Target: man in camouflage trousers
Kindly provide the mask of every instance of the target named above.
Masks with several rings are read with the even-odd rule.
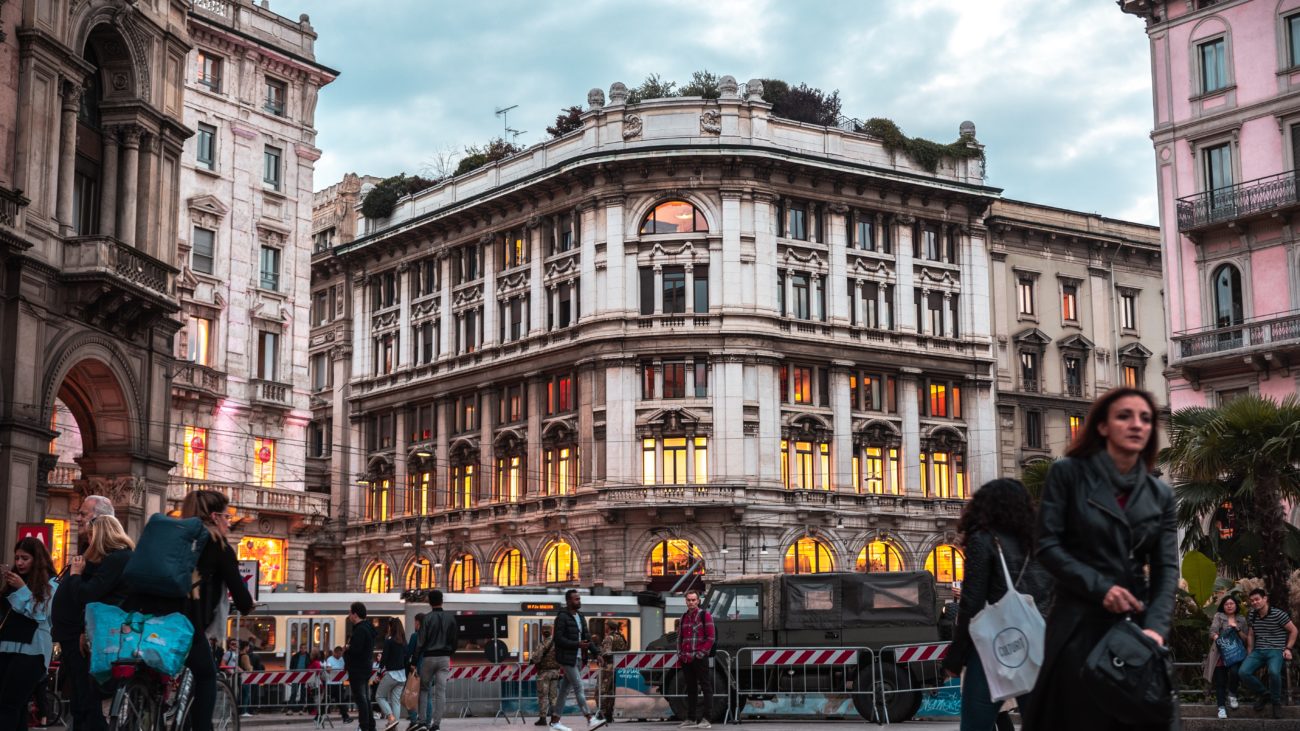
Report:
[[[558,714],[561,709],[555,708],[558,701],[558,685],[562,675],[562,669],[556,657],[555,647],[552,634],[553,630],[552,625],[542,625],[541,629],[543,642],[535,652],[531,660],[537,669],[537,687],[539,711],[539,720],[533,725],[546,726],[552,714]]]
[[[615,684],[617,672],[614,663],[615,659],[613,653],[622,653],[628,651],[629,647],[627,639],[622,635],[618,627],[612,624],[606,624],[606,633],[600,647],[600,669],[599,684],[600,710],[601,716],[609,722],[613,721],[615,698]]]

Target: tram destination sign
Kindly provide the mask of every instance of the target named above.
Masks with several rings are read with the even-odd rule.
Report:
[[[532,612],[546,612],[557,611],[562,607],[558,602],[523,602],[521,605],[521,611]]]

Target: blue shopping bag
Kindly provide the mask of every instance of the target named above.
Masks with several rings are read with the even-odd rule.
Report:
[[[194,632],[192,623],[182,613],[154,616],[136,612],[127,612],[117,607],[101,603],[89,603],[86,609],[86,623],[90,649],[90,672],[97,682],[104,683],[110,678],[113,662],[139,661],[165,675],[172,676],[179,674],[183,668],[191,646]]]

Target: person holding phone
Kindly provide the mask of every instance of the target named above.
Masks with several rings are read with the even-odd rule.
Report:
[[[58,587],[52,560],[43,542],[28,536],[15,545],[13,566],[4,566],[0,576],[0,653],[0,729],[19,731],[27,730],[27,704],[50,662],[53,646],[50,630],[51,601]]]
[[[604,726],[607,720],[593,715],[586,702],[581,676],[581,668],[586,662],[586,657],[591,644],[591,635],[587,621],[580,612],[581,606],[580,593],[575,589],[569,589],[565,595],[566,607],[556,617],[554,627],[556,654],[563,673],[558,694],[558,702],[552,711],[550,728],[554,731],[571,731],[570,727],[562,724],[560,716],[566,698],[571,688],[578,707],[586,719],[589,731]]]

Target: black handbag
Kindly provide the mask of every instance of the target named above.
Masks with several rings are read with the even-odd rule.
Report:
[[[39,624],[34,620],[15,611],[10,604],[8,596],[0,597],[0,613],[4,613],[0,620],[0,642],[13,642],[23,644],[30,643],[33,639]]]
[[[1167,724],[1173,719],[1177,707],[1172,654],[1143,633],[1142,629],[1129,617],[1114,623],[1089,654],[1082,670],[1082,679],[1086,690],[1099,707],[1105,708],[1111,716],[1124,722],[1143,724]]]

